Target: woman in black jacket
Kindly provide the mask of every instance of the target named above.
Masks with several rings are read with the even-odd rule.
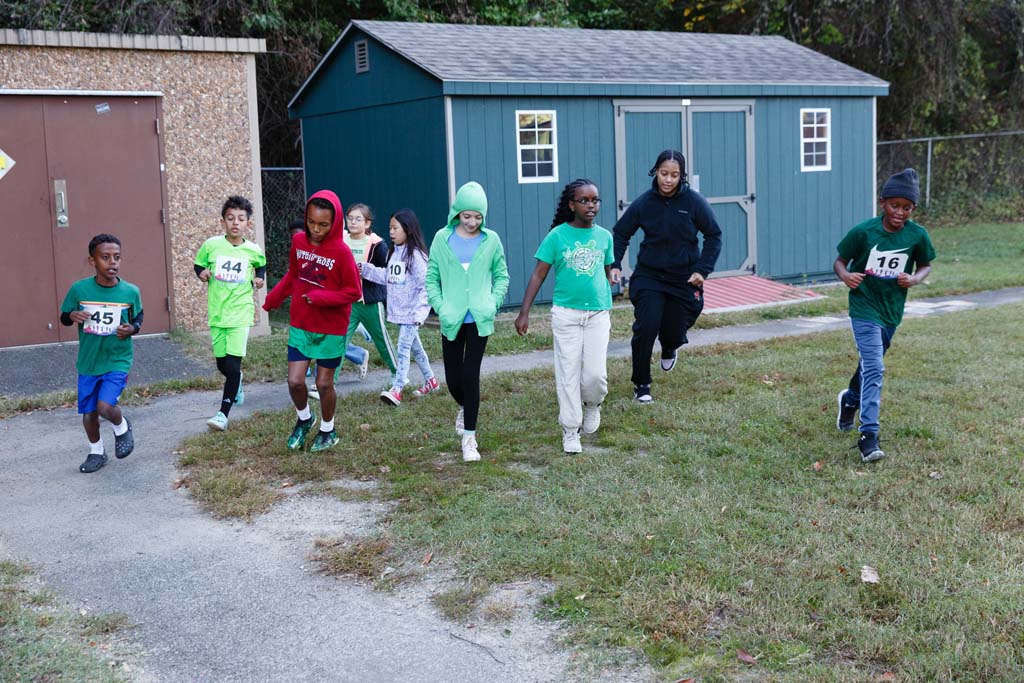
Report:
[[[650,364],[655,338],[661,344],[661,368],[667,372],[675,366],[678,348],[687,342],[686,333],[703,310],[703,283],[713,270],[721,248],[721,231],[710,205],[699,193],[691,189],[686,179],[685,159],[678,150],[664,150],[649,173],[653,178],[652,187],[634,200],[613,228],[615,260],[610,271],[614,282],[619,280],[622,259],[631,237],[639,229],[644,230],[636,267],[629,281],[629,295],[634,308],[632,347],[632,378],[636,400],[645,404],[652,401]],[[702,248],[698,242],[698,232],[704,236]]]

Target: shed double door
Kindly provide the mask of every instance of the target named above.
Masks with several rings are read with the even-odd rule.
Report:
[[[659,153],[666,149],[676,149],[683,153],[691,186],[705,197],[711,205],[722,230],[722,250],[713,276],[745,274],[754,271],[756,266],[756,238],[753,106],[752,102],[722,101],[694,102],[676,99],[664,101],[615,101],[616,171],[617,217],[621,216],[632,201],[651,187],[650,171]],[[629,272],[635,267],[642,230],[631,241],[628,252]]]
[[[11,161],[0,179],[0,221],[4,243],[0,264],[0,347],[77,340],[77,328],[61,326],[59,307],[71,282],[96,274],[88,259],[88,243],[94,235],[107,232],[121,239],[123,260],[119,275],[140,287],[145,311],[145,332],[160,332],[170,330],[167,245],[159,134],[160,102],[158,97],[112,97],[45,95],[0,95],[0,148]]]

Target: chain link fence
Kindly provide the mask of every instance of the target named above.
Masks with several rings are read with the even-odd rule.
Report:
[[[976,220],[1019,220],[1024,214],[1024,130],[992,133],[920,138],[879,142],[877,148],[877,184],[879,188],[890,175],[909,167],[916,168],[921,179],[921,199],[919,206],[929,214]]]
[[[304,173],[301,167],[261,168],[265,238],[269,277],[274,283],[286,272],[288,265],[290,238],[289,225],[295,221],[302,222],[305,202]]]

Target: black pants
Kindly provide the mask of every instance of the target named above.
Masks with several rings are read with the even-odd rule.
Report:
[[[454,341],[450,341],[442,335],[442,351],[446,380],[450,394],[464,410],[464,426],[467,431],[476,431],[480,400],[480,369],[488,338],[479,336],[476,323],[463,323]]]
[[[635,321],[633,325],[632,350],[632,382],[637,385],[649,385],[651,381],[650,365],[655,339],[659,341],[663,351],[671,352],[687,343],[686,333],[696,321],[703,309],[703,290],[687,283],[670,285],[651,278],[634,276],[630,283],[630,298],[634,308]]]

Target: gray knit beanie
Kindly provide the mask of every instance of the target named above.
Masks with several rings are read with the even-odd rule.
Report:
[[[919,180],[917,172],[912,168],[907,168],[901,172],[893,175],[883,184],[879,197],[882,199],[893,198],[903,198],[907,199],[915,204],[918,204],[920,193]]]

